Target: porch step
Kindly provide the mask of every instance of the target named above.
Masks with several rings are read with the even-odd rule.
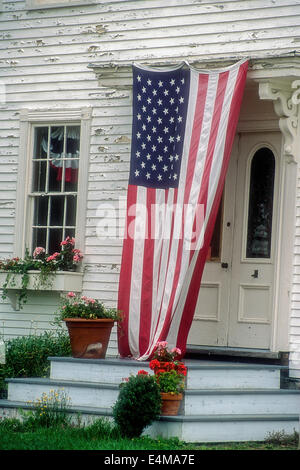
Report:
[[[184,396],[181,412],[183,415],[244,414],[258,413],[271,414],[289,414],[300,408],[300,390],[235,390],[229,389],[220,390],[205,390],[186,390]],[[45,392],[48,396],[51,390],[63,390],[69,396],[73,406],[94,406],[102,408],[111,408],[117,400],[119,392],[119,386],[115,384],[88,382],[78,382],[67,380],[61,380],[33,378],[8,379],[8,400],[15,401],[35,402]]]
[[[284,432],[288,435],[293,433],[299,430],[299,414],[295,413],[294,414],[254,415],[204,415],[182,416],[184,415],[172,416],[161,416],[159,420],[154,422],[145,430],[143,434],[153,437],[161,436],[165,438],[177,437],[186,442],[228,442],[261,441],[265,440],[269,434],[276,432]],[[79,412],[81,421],[87,424],[98,418],[102,417],[106,419],[112,420],[112,412],[109,408],[86,407],[70,407],[69,412],[74,417],[75,423]],[[0,416],[5,417],[22,417],[20,410],[30,409],[29,405],[22,402],[15,402],[8,400],[0,400]]]
[[[8,400],[20,402],[34,402],[41,397],[43,393],[49,395],[51,390],[63,390],[70,399],[72,406],[85,406],[110,409],[118,399],[119,389],[118,385],[112,384],[88,382],[78,382],[67,380],[59,380],[39,378],[16,378],[14,379],[7,379],[8,385]]]
[[[179,415],[174,417],[162,417],[148,428],[144,433],[154,436],[161,435],[165,437],[175,436],[187,442],[220,442],[254,440],[264,440],[268,433],[282,431],[290,434],[295,430],[299,431],[300,390],[288,389],[280,389],[280,373],[287,370],[282,366],[232,363],[228,362],[185,360],[188,370],[184,398]],[[8,379],[8,400],[0,400],[0,416],[17,416],[18,410],[30,407],[28,401],[34,402],[41,397],[43,393],[49,394],[51,390],[63,389],[70,398],[71,407],[69,412],[81,414],[87,421],[103,415],[112,420],[112,407],[119,395],[119,384],[131,374],[136,374],[141,368],[150,371],[148,362],[110,358],[95,360],[54,357],[50,358],[51,364],[50,378],[45,379],[37,378]]]
[[[200,361],[186,360],[184,362],[188,368],[188,374],[186,380],[186,389],[255,389],[259,388],[268,389],[280,389],[280,373],[288,368],[283,366],[269,365],[245,364],[211,361]],[[143,369],[151,373],[149,366],[149,362],[141,362],[133,360],[119,359],[101,359],[97,360],[51,357],[50,357],[51,365],[50,378],[57,380],[70,380],[96,382],[118,384],[131,375],[136,375],[139,369]]]
[[[187,390],[185,394],[184,415],[215,415],[256,414],[292,414],[296,412],[300,413],[300,390],[227,390]]]

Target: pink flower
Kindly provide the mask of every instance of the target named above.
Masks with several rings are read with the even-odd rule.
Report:
[[[76,296],[77,295],[73,292],[68,292],[67,297],[72,298]]]
[[[69,244],[74,245],[75,245],[75,239],[74,237],[70,238],[68,235],[67,238],[59,244],[62,246]]]
[[[52,261],[55,260],[59,255],[60,257],[60,253],[56,252],[54,254],[49,256],[46,260],[48,263],[48,261]]]
[[[171,350],[172,353],[176,353],[177,355],[181,355],[181,350],[179,348],[175,347]]]
[[[33,253],[33,257],[36,258],[42,254],[46,253],[45,252],[45,249],[42,247],[36,247]]]
[[[167,347],[168,343],[166,341],[162,341],[157,343],[158,349],[163,349]]]

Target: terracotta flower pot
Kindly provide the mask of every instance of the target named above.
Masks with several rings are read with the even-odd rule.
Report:
[[[173,394],[169,393],[161,392],[162,404],[161,411],[161,415],[177,415],[179,410],[180,404],[183,397],[182,393],[178,394]]]
[[[114,320],[108,319],[95,319],[91,320],[76,318],[66,318],[65,321],[68,329],[70,340],[72,353],[72,357],[77,358],[89,358],[96,359],[105,358],[107,348],[112,328],[114,324]]]

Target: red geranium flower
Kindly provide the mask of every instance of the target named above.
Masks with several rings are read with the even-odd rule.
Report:
[[[138,375],[149,375],[147,371],[143,370],[139,370],[138,373]]]
[[[149,366],[151,370],[155,370],[154,369],[159,367],[160,366],[160,362],[156,359],[152,359],[154,360],[150,361]]]

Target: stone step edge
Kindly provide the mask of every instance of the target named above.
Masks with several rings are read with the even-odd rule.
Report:
[[[299,423],[299,414],[255,414],[251,415],[247,414],[227,415],[179,415],[173,416],[160,416],[159,421],[184,422],[229,422],[233,421],[237,422],[266,421],[294,421]],[[101,408],[78,406],[69,406],[66,411],[69,413],[75,413],[92,415],[112,417],[112,408]],[[23,402],[4,400],[0,400],[0,408],[7,408],[33,410],[34,406]]]
[[[31,384],[40,385],[48,385],[62,387],[66,386],[75,387],[89,388],[108,389],[119,390],[119,384],[104,383],[98,382],[77,381],[45,378],[35,378],[32,377],[28,378],[5,378],[5,383]],[[232,394],[236,395],[247,394],[276,394],[280,395],[287,394],[300,394],[300,390],[296,389],[270,389],[266,388],[260,389],[234,389],[185,389],[184,394],[187,395],[221,395]]]
[[[139,369],[145,368],[149,368],[149,362],[145,361],[139,361],[131,359],[106,358],[104,359],[87,359],[68,357],[53,357],[51,356],[47,358],[50,362],[75,362],[83,364],[115,365],[122,366],[133,366]],[[288,366],[277,365],[263,364],[236,364],[238,365],[230,364],[191,364],[187,363],[188,370],[224,370],[228,369],[232,370],[288,370]],[[186,362],[184,359],[183,361],[185,364]]]

